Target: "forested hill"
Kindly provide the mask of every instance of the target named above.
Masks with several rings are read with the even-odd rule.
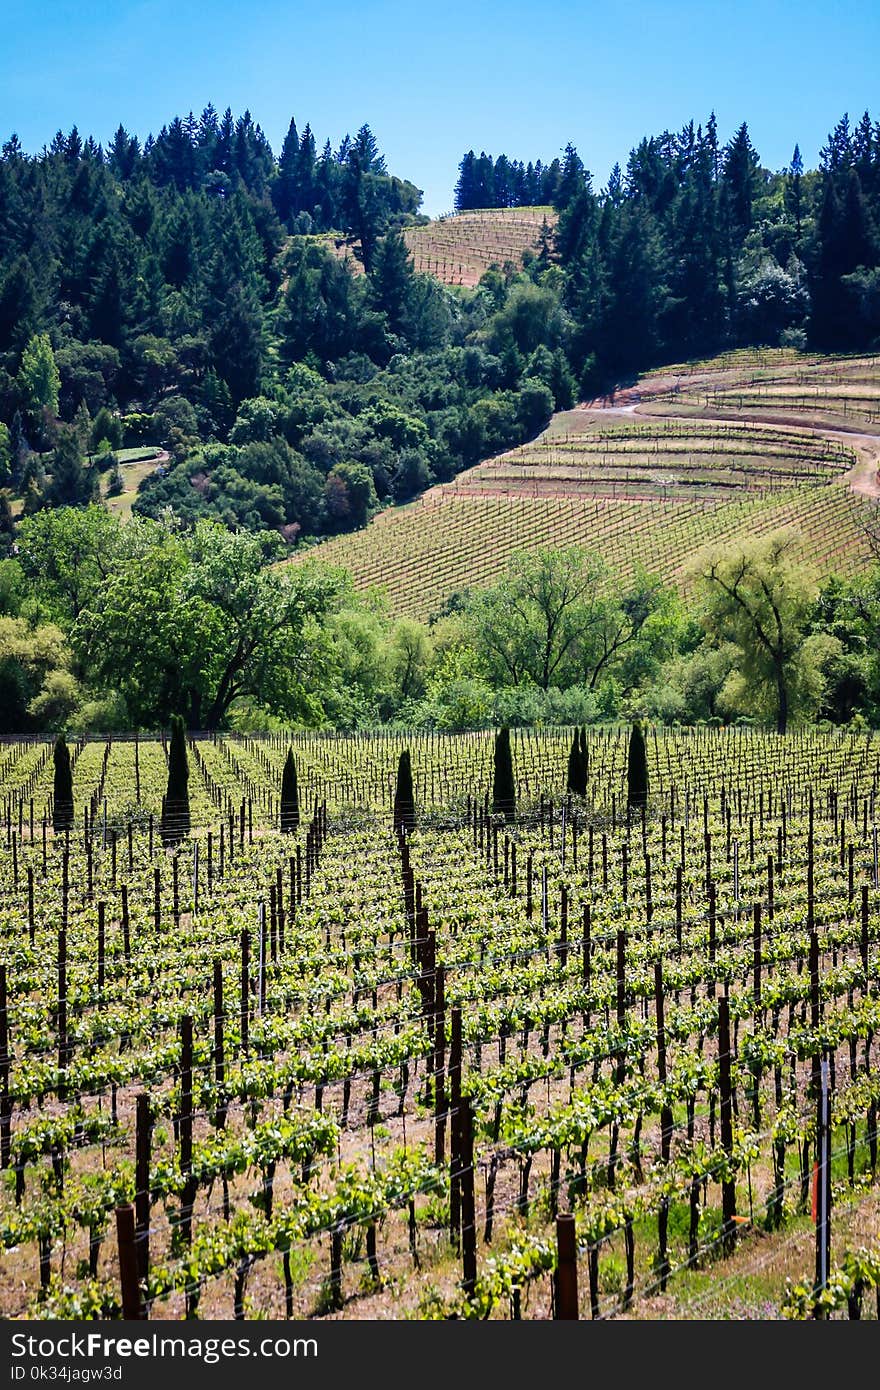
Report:
[[[478,197],[498,201],[550,197],[556,217],[524,264],[491,267],[475,290],[450,289],[415,271],[402,231],[418,219],[419,188],[390,173],[368,125],[333,149],[293,123],[277,153],[248,112],[237,119],[209,108],[198,118],[176,118],[143,144],[120,127],[105,148],[73,129],[32,158],[10,137],[0,157],[0,536],[10,545],[19,515],[120,493],[137,449],[163,449],[168,456],[127,501],[147,517],[173,513],[187,526],[202,516],[293,541],[357,527],[385,500],[402,500],[536,434],[552,414],[655,365],[754,344],[871,352],[880,339],[880,127],[868,116],[834,126],[814,171],[806,171],[797,150],[787,170],[765,169],[744,124],[723,143],[713,121],[644,139],[598,191],[574,146],[547,166],[481,155]],[[335,255],[330,230],[355,242],[366,274],[357,275]]]

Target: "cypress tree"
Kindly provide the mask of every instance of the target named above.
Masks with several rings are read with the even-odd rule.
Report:
[[[567,786],[568,792],[582,797],[586,795],[587,763],[580,730],[576,729],[574,733],[568,759]]]
[[[503,814],[506,820],[512,819],[515,812],[515,791],[509,727],[504,725],[495,736],[494,755],[493,800],[493,813]]]
[[[190,810],[188,788],[189,771],[184,724],[181,716],[175,715],[171,717],[171,736],[169,754],[169,767],[167,789],[163,804],[161,831],[163,844],[173,846],[183,839],[190,833]]]
[[[568,757],[566,789],[570,794],[579,794],[580,770],[580,749],[579,734],[577,730],[572,739]]]
[[[74,827],[74,807],[71,769],[69,752],[64,735],[60,734],[56,739],[53,752],[54,775],[53,788],[53,828],[56,832]]]
[[[289,749],[284,766],[282,778],[281,791],[280,824],[282,833],[292,833],[298,829],[300,820],[297,775],[292,749]]]
[[[643,733],[639,722],[634,722],[629,741],[627,768],[628,806],[633,807],[646,806],[648,797],[648,777],[646,747]]]
[[[412,830],[415,824],[415,807],[410,753],[407,748],[400,753],[394,802],[393,817],[394,829]]]

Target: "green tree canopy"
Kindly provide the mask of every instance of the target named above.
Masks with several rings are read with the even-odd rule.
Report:
[[[39,423],[39,418],[44,410],[55,416],[58,410],[61,380],[48,334],[42,333],[32,336],[24,350],[18,376],[18,382],[25,407],[35,422]]]
[[[315,562],[277,568],[267,565],[263,540],[249,533],[231,534],[215,523],[199,522],[190,536],[172,532],[155,523],[132,521],[125,531],[125,543],[103,588],[77,620],[73,635],[77,648],[102,680],[121,691],[138,723],[167,718],[178,709],[186,710],[190,728],[216,728],[224,723],[235,700],[248,696],[273,713],[291,720],[306,707],[306,681],[313,628],[341,588],[338,573]]]
[[[832,653],[827,639],[819,635],[807,637],[808,626],[818,593],[818,580],[802,558],[803,544],[795,533],[786,530],[747,544],[708,550],[696,559],[691,573],[698,579],[704,598],[703,625],[717,641],[733,643],[738,652],[737,670],[726,684],[727,704],[742,703],[746,697],[753,707],[771,713],[779,733],[785,735],[792,715],[803,713],[821,697],[822,667]]]
[[[96,599],[98,592],[110,574],[120,543],[119,521],[97,505],[84,508],[59,508],[39,512],[22,520],[18,533],[19,561],[39,602],[55,620],[65,624],[73,623],[85,608]]]

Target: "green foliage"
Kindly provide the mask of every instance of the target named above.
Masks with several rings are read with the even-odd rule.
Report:
[[[23,352],[18,377],[18,383],[25,407],[32,419],[38,423],[44,410],[53,416],[57,415],[61,381],[48,333],[33,335]]]
[[[705,598],[704,625],[718,640],[732,643],[737,650],[737,664],[722,691],[725,707],[756,708],[774,712],[778,733],[786,733],[790,717],[816,710],[824,692],[823,668],[841,650],[836,639],[820,634],[806,637],[811,612],[818,594],[818,583],[810,568],[797,559],[797,536],[782,531],[766,539],[720,552],[707,551],[694,562],[693,573],[699,578]]]
[[[53,623],[33,624],[23,617],[0,617],[0,731],[8,733],[31,733],[66,725],[79,704],[82,694],[81,688],[72,671],[73,658],[63,632]]]
[[[187,710],[191,727],[219,727],[236,698],[255,695],[264,707],[293,717],[302,704],[308,649],[303,634],[311,619],[324,611],[339,584],[333,572],[315,565],[280,571],[266,567],[263,546],[257,536],[230,534],[218,526],[199,522],[192,537],[175,536],[148,521],[126,527],[126,548],[91,608],[80,615],[75,632],[76,645],[102,682],[121,690],[135,719],[166,718],[181,708]],[[168,664],[167,652],[175,652],[174,666]]]
[[[120,418],[109,411],[106,407],[102,406],[95,416],[91,426],[90,435],[90,447],[92,451],[98,451],[102,441],[107,441],[113,450],[121,448],[123,443],[124,426]]]
[[[51,483],[48,493],[48,499],[55,507],[69,507],[86,506],[94,500],[98,485],[95,470],[84,467],[82,449],[78,435],[74,429],[62,426],[58,429],[51,465]]]

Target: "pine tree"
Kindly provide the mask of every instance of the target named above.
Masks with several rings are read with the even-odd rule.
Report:
[[[753,203],[758,190],[759,158],[751,143],[747,125],[743,123],[726,147],[722,176],[722,183],[726,197],[732,236],[739,244],[753,225]]]
[[[370,274],[372,297],[375,308],[386,315],[389,330],[397,335],[405,332],[409,306],[413,292],[414,274],[412,257],[400,232],[396,231],[387,235],[379,241]]]
[[[476,175],[475,171],[476,157],[473,150],[469,150],[463,157],[459,165],[459,175],[454,194],[454,205],[457,212],[468,210],[476,206]]]
[[[786,174],[785,195],[786,205],[795,221],[796,247],[800,243],[802,232],[803,204],[803,162],[798,145],[796,143],[790,167]]]
[[[278,163],[278,176],[273,189],[273,199],[277,213],[283,222],[287,222],[299,209],[296,205],[298,186],[299,148],[299,137],[294,119],[292,117],[282,148]]]
[[[415,824],[415,806],[410,751],[406,749],[401,752],[399,760],[393,812],[393,822],[395,830],[411,830]]]
[[[506,820],[511,820],[515,813],[515,789],[509,727],[504,725],[495,736],[493,764],[493,814],[503,814]]]
[[[640,725],[637,721],[632,728],[629,742],[627,766],[628,807],[646,807],[648,795],[648,777],[646,747],[643,733]]]
[[[75,427],[61,426],[59,430],[53,454],[50,499],[56,506],[79,506],[87,504],[89,500],[87,480],[84,472],[81,446]]]
[[[289,748],[283,770],[281,789],[280,824],[282,833],[293,833],[298,829],[300,821],[297,774],[292,749]]]
[[[64,735],[60,734],[56,739],[53,752],[54,777],[53,786],[53,827],[56,833],[62,830],[74,828],[74,808],[72,778],[69,752]]]
[[[190,809],[188,787],[189,769],[184,724],[181,716],[175,715],[171,719],[171,734],[169,754],[169,768],[166,794],[163,802],[161,832],[163,843],[167,846],[176,845],[190,833]]]

